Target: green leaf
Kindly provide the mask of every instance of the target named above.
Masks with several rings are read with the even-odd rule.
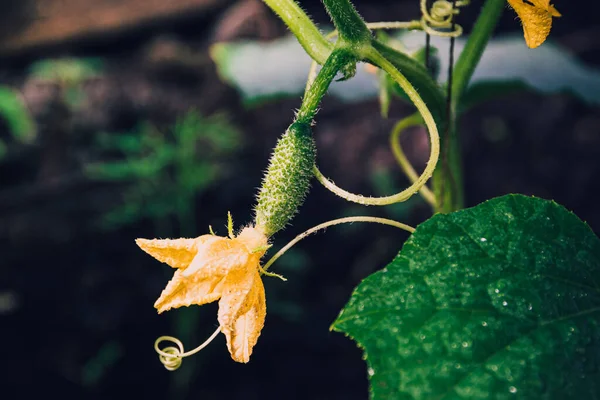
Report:
[[[452,214],[438,214],[419,226],[390,265],[365,279],[357,288],[331,328],[353,337],[365,351],[373,399],[591,399],[600,397],[600,241],[585,223],[554,202],[517,195],[507,195]]]
[[[229,120],[226,114],[217,114],[207,117],[200,114],[196,111],[191,110],[182,116],[164,133],[150,123],[140,123],[132,133],[105,133],[99,137],[100,148],[107,154],[101,154],[106,158],[110,155],[110,160],[87,165],[84,172],[92,179],[123,184],[120,190],[123,199],[117,204],[111,204],[114,208],[104,213],[97,223],[101,228],[112,230],[145,218],[153,218],[159,232],[169,230],[170,220],[173,215],[177,215],[180,223],[193,223],[192,213],[195,196],[200,194],[219,179],[223,170],[223,161],[228,157],[234,155],[240,144],[240,132]]]

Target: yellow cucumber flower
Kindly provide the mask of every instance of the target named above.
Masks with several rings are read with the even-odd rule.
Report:
[[[552,26],[552,18],[561,16],[554,6],[550,5],[550,0],[507,0],[510,5],[515,11],[522,22],[526,43],[528,47],[535,48],[539,46],[545,41],[549,34]]]
[[[193,239],[137,239],[136,243],[143,250],[158,260],[176,268],[174,275],[154,305],[159,313],[182,306],[201,305],[219,300],[218,320],[221,332],[226,336],[228,350],[235,361],[247,363],[264,325],[266,313],[265,291],[260,274],[260,260],[268,248],[268,239],[262,231],[253,227],[245,227],[238,236],[229,238],[212,235],[203,235]]]

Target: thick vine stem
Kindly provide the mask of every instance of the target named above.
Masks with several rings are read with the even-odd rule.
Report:
[[[325,7],[336,28],[340,34],[340,40],[347,43],[356,49],[363,45],[368,46],[372,38],[371,32],[367,27],[363,19],[358,13],[350,1],[346,0],[322,0]]]
[[[420,21],[416,20],[414,21],[407,21],[403,22],[395,21],[386,21],[371,23],[366,23],[367,27],[372,30],[381,30],[402,29],[415,30],[422,29],[422,25]],[[315,60],[313,60],[310,67],[306,86],[305,91],[311,86],[315,79],[317,75],[318,67],[319,63]],[[331,39],[337,37],[339,33],[336,29],[326,35],[326,39]]]
[[[356,65],[357,59],[350,50],[342,48],[333,51],[315,79],[309,84],[307,84],[301,107],[296,116],[295,122],[312,124],[315,115],[319,104],[337,73],[345,68],[349,65]]]
[[[439,132],[435,121],[429,109],[419,94],[412,85],[400,71],[389,61],[373,48],[369,48],[366,57],[368,61],[378,66],[390,75],[401,87],[412,101],[422,117],[429,131],[430,139],[430,157],[424,170],[415,182],[409,187],[401,192],[390,196],[380,197],[370,197],[352,193],[340,188],[322,174],[315,165],[314,169],[315,175],[319,182],[335,194],[349,201],[364,205],[387,205],[405,201],[411,197],[422,188],[432,175],[439,159],[440,147]]]
[[[284,22],[296,37],[303,48],[310,56],[320,64],[324,64],[333,49],[333,44],[327,41],[312,21],[300,7],[297,3],[292,0],[263,0],[263,2],[275,12]]]

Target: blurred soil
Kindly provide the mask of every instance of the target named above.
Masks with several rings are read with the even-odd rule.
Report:
[[[68,0],[48,9],[49,20],[31,23],[35,2],[25,1],[19,10],[0,2],[9,29],[3,27],[0,43],[0,83],[20,90],[38,127],[35,142],[24,144],[12,140],[5,124],[0,124],[0,138],[7,143],[8,153],[0,162],[0,330],[1,344],[0,384],[6,394],[14,390],[22,399],[54,394],[67,398],[104,399],[136,398],[243,399],[364,399],[368,397],[366,367],[353,341],[328,329],[358,282],[391,260],[407,236],[390,228],[368,225],[333,228],[301,243],[278,268],[290,281],[266,280],[269,311],[266,324],[249,366],[232,363],[221,338],[175,373],[166,373],[151,348],[156,337],[174,332],[175,317],[157,314],[151,306],[172,272],[134,247],[134,238],[153,236],[156,228],[148,219],[111,231],[101,230],[93,222],[122,201],[123,184],[91,180],[83,171],[88,162],[98,161],[97,138],[98,132],[126,132],[144,120],[164,129],[193,107],[205,115],[226,112],[243,134],[242,149],[230,162],[221,180],[195,196],[197,234],[205,233],[209,224],[222,232],[227,210],[242,224],[250,221],[255,192],[275,141],[291,121],[300,99],[280,100],[247,110],[234,90],[220,81],[207,51],[212,43],[243,38],[270,40],[286,33],[285,27],[258,0],[218,1],[201,0],[96,2]],[[600,111],[566,95],[543,96],[529,93],[488,102],[471,109],[461,122],[468,206],[512,191],[552,199],[568,207],[600,233],[600,209],[595,197],[600,173]],[[377,193],[377,176],[392,176],[384,191],[391,192],[406,185],[387,146],[387,136],[392,123],[412,110],[407,104],[395,103],[389,121],[380,118],[376,101],[349,106],[328,97],[319,113],[315,130],[322,169],[339,184],[357,193]],[[276,238],[276,247],[317,223],[351,213],[396,218],[414,226],[429,216],[428,206],[419,201],[388,209],[365,209],[348,205],[316,184],[295,223]],[[558,0],[554,3],[564,16],[554,24],[552,36],[588,64],[600,67],[600,34],[592,12]],[[61,57],[103,57],[103,71],[81,82],[82,98],[76,107],[66,101],[61,83],[31,76],[27,68],[40,58]],[[356,1],[357,8],[370,21],[418,15],[417,1]],[[216,307],[204,306],[194,318],[189,346],[199,343],[214,330]],[[423,165],[428,151],[423,131],[415,130],[404,143],[411,159]],[[301,2],[320,24],[328,22],[318,0]],[[516,31],[518,24],[507,11],[498,32]],[[472,21],[478,9],[474,5],[461,18]]]

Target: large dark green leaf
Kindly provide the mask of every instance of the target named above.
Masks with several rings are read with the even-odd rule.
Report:
[[[600,241],[580,219],[554,202],[517,195],[509,195],[480,204],[473,208],[446,215],[437,215],[420,225],[390,265],[365,279],[358,287],[332,327],[353,337],[364,350],[373,399],[600,399]]]

